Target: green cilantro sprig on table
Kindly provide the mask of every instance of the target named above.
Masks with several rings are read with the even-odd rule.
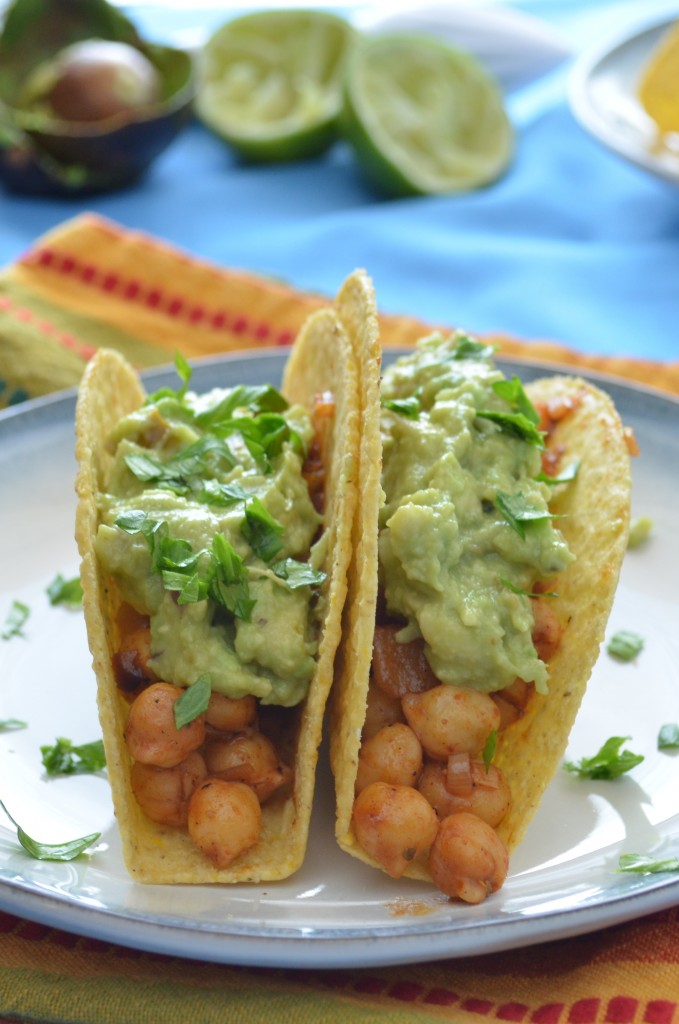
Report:
[[[13,718],[6,719],[0,719],[0,732],[20,730],[28,727],[28,723],[26,721]]]
[[[44,745],[40,746],[42,762],[48,776],[83,774],[95,773],[103,770],[106,766],[106,759],[102,739],[79,745],[75,745],[70,739],[58,737],[53,745]]]
[[[659,731],[657,741],[657,748],[660,750],[679,750],[679,724],[675,723],[665,723]]]
[[[63,604],[71,608],[78,608],[82,606],[83,594],[82,586],[79,577],[75,577],[67,579],[59,572],[45,590],[51,605]]]
[[[565,770],[580,777],[595,780],[610,780],[615,779],[628,772],[644,760],[644,756],[635,754],[628,750],[620,750],[631,737],[624,737],[612,736],[607,740],[596,754],[591,757],[581,758],[578,762],[566,761],[563,766]]]
[[[628,630],[622,630],[615,633],[611,638],[607,646],[607,652],[613,657],[621,661],[631,661],[640,653],[644,646],[644,639],[638,633]]]
[[[63,862],[73,860],[82,854],[100,838],[101,833],[97,832],[69,841],[57,844],[48,844],[35,840],[26,833],[10,813],[4,803],[0,799],[0,807],[16,828],[18,841],[25,851],[33,858],[44,861],[58,861]]]
[[[4,641],[19,636],[24,637],[23,628],[30,615],[30,610],[29,606],[18,600],[14,600],[6,616],[3,629],[0,636]]]
[[[618,870],[622,872],[638,873],[642,874],[669,873],[679,872],[679,857],[671,857],[660,859],[654,858],[646,855],[632,854],[624,854],[620,856]]]

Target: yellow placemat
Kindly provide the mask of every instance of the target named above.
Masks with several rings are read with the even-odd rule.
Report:
[[[150,954],[75,936],[0,913],[0,1024],[10,1020],[113,1024],[196,1021],[200,1024],[312,1024],[449,1021],[465,1024],[505,1021],[532,1024],[679,1024],[679,912],[675,909],[584,937],[482,957],[379,969],[326,971],[237,968]],[[300,293],[280,283],[200,262],[162,243],[90,215],[80,216],[54,230],[0,275],[0,406],[76,384],[86,360],[99,345],[119,347],[139,368],[170,362],[177,348],[187,357],[288,344],[309,311],[328,301],[323,297]],[[679,365],[585,355],[549,342],[493,337],[502,353],[601,371],[679,393]],[[407,317],[383,316],[382,335],[385,345],[408,344],[431,326]]]

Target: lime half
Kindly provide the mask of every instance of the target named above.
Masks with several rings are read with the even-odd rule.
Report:
[[[638,89],[639,98],[644,108],[657,124],[661,132],[679,132],[679,21],[670,30],[664,34],[659,45],[655,49],[641,76]]]
[[[498,85],[475,58],[428,37],[391,35],[368,37],[355,48],[349,60],[345,82],[343,119],[344,131],[367,175],[380,190],[391,195],[440,194],[468,190],[490,183],[502,173],[512,156],[513,133]]]
[[[236,18],[222,26],[206,43],[201,56],[202,79],[196,103],[197,113],[204,123],[231,144],[240,153],[249,159],[272,161],[307,157],[321,152],[335,140],[342,100],[342,82],[345,60],[355,33],[347,21],[326,12],[303,10],[269,10]]]

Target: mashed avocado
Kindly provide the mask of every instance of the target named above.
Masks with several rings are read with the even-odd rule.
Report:
[[[405,620],[402,640],[424,637],[427,658],[440,681],[491,692],[511,684],[516,677],[534,683],[541,693],[547,689],[547,667],[537,656],[531,636],[534,621],[529,596],[536,580],[554,575],[570,564],[571,556],[547,509],[551,486],[540,481],[542,439],[536,428],[537,417],[518,380],[507,381],[493,363],[491,350],[460,334],[445,338],[435,334],[421,341],[414,354],[401,358],[385,371],[382,387],[383,483],[386,501],[381,512],[379,542],[380,576],[389,615]]]
[[[216,389],[200,397],[185,390],[157,393],[139,410],[120,421],[108,442],[114,460],[102,489],[96,551],[105,569],[113,575],[123,600],[150,617],[152,669],[158,678],[186,687],[208,673],[212,689],[234,698],[252,694],[265,703],[293,706],[303,699],[314,671],[317,646],[316,586],[325,578],[316,568],[322,559],[323,544],[314,544],[321,520],[312,503],[302,473],[304,455],[314,433],[306,410],[289,406],[273,388]]]

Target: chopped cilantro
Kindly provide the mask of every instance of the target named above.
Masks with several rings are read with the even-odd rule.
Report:
[[[496,751],[497,745],[498,734],[496,729],[493,729],[490,733],[483,748],[482,755],[486,771],[487,773]]]
[[[522,415],[536,427],[539,422],[539,415],[533,404],[526,393],[521,380],[516,376],[511,379],[496,381],[492,386],[494,392],[500,397],[507,401],[513,411]]]
[[[0,636],[3,640],[8,640],[16,636],[25,636],[23,628],[30,615],[30,608],[24,603],[18,600],[14,600],[6,617],[3,630]]]
[[[204,481],[202,491],[198,496],[200,500],[208,504],[224,507],[229,507],[240,502],[245,502],[251,497],[251,493],[247,491],[237,482],[227,483],[222,483],[214,479]]]
[[[521,412],[513,412],[507,413],[490,410],[478,410],[477,416],[494,422],[503,432],[541,448],[544,448],[544,439],[542,434],[531,420]]]
[[[508,523],[522,539],[525,539],[525,530],[527,524],[554,519],[556,517],[547,510],[528,505],[522,493],[511,495],[498,491],[495,500],[495,505],[502,514]]]
[[[193,478],[199,478],[211,470],[215,463],[222,461],[232,468],[236,465],[237,460],[224,440],[210,435],[205,435],[165,461],[141,452],[126,455],[124,460],[128,468],[136,478],[146,483],[158,483],[179,493],[186,493],[191,489]]]
[[[490,345],[484,344],[473,338],[461,332],[458,336],[457,346],[451,357],[454,360],[479,359],[490,358],[494,353],[494,348]]]
[[[83,593],[81,583],[79,577],[74,577],[67,580],[59,573],[47,587],[46,592],[51,605],[64,604],[72,608],[77,608],[82,606]]]
[[[568,761],[564,763],[564,769],[583,778],[598,780],[611,780],[619,777],[632,769],[644,760],[643,755],[638,755],[626,750],[621,750],[622,746],[631,738],[614,736],[609,738],[594,756],[580,759],[577,763]]]
[[[538,481],[546,483],[553,486],[572,482],[577,476],[580,465],[579,461],[574,461],[564,468],[558,475],[553,477],[543,472],[539,473],[536,478]]]
[[[247,571],[241,558],[223,535],[218,533],[213,538],[211,547],[212,573],[209,582],[209,596],[239,619],[246,621],[250,620],[252,610],[256,602],[250,598]]]
[[[7,731],[12,731],[20,729],[27,728],[28,723],[22,720],[11,718],[7,719],[0,719],[0,732]]]
[[[418,419],[421,407],[419,398],[415,395],[401,399],[383,399],[381,404],[384,408],[410,419]]]
[[[241,526],[241,532],[256,555],[266,562],[270,562],[282,549],[283,544],[280,538],[284,531],[284,527],[267,510],[258,497],[251,497],[245,507],[245,518]]]
[[[659,750],[675,750],[679,749],[679,724],[675,723],[666,723],[660,728],[657,740],[657,746]]]
[[[17,837],[21,845],[28,854],[35,859],[50,861],[70,861],[82,854],[85,850],[100,838],[101,833],[93,833],[74,840],[59,844],[45,844],[32,839],[18,824],[9,812],[3,802],[0,799],[0,807],[4,812],[17,830]]]
[[[207,710],[211,692],[211,684],[209,675],[203,674],[193,684],[189,686],[174,704],[174,716],[176,728],[180,729],[194,720]]]
[[[607,652],[616,659],[623,661],[631,661],[640,653],[644,646],[644,639],[638,634],[632,631],[622,630],[615,633],[611,638],[607,646]]]
[[[106,766],[106,760],[102,739],[79,745],[74,745],[71,740],[59,736],[54,745],[41,745],[42,762],[49,776],[93,773],[103,770]]]
[[[181,353],[177,350],[174,357],[174,363],[176,371],[182,383],[181,387],[175,390],[168,387],[164,387],[147,396],[145,403],[147,405],[155,404],[165,398],[171,398],[181,402],[186,395],[192,374],[192,369]]]
[[[205,430],[218,429],[220,425],[230,422],[237,409],[248,409],[256,413],[267,412],[281,413],[289,407],[286,399],[271,385],[239,386],[233,389],[213,405],[202,410],[196,417],[196,423]]]
[[[618,871],[645,874],[652,873],[679,872],[679,857],[671,857],[663,859],[656,859],[646,855],[632,854],[622,854],[619,859]]]
[[[320,585],[326,578],[326,573],[315,570],[307,563],[302,563],[290,557],[272,564],[271,568],[275,575],[286,582],[289,589],[296,589],[303,586],[309,586]]]

